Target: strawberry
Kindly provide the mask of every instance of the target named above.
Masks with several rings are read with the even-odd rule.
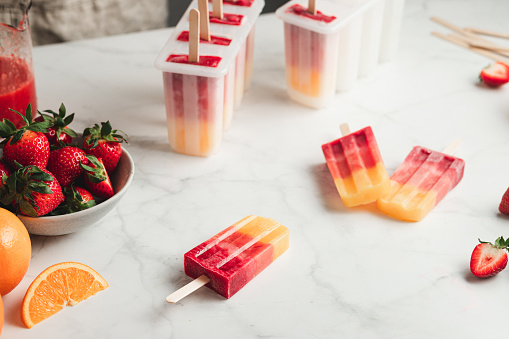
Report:
[[[24,167],[19,165],[17,170],[8,177],[0,189],[0,201],[5,205],[12,205],[17,213],[34,217],[46,215],[57,207],[64,199],[60,185],[51,173],[45,169],[41,169],[35,165],[31,165]]]
[[[63,203],[58,206],[55,210],[51,212],[51,215],[56,215],[67,214],[76,212],[87,209],[96,205],[96,203],[91,193],[87,190],[81,187],[72,185],[63,189],[65,200]]]
[[[88,155],[87,158],[90,162],[89,165],[81,164],[81,166],[84,170],[85,174],[84,178],[86,187],[89,189],[92,194],[100,198],[104,198],[108,199],[114,195],[114,190],[110,181],[109,176],[104,166],[103,162],[101,158],[97,158],[92,155]]]
[[[501,62],[496,62],[489,65],[481,71],[480,76],[480,81],[485,84],[491,87],[497,87],[509,82],[509,66]]]
[[[479,240],[480,243],[474,249],[471,256],[470,267],[471,271],[476,277],[485,278],[496,275],[506,267],[508,262],[508,256],[506,251],[509,245],[509,238],[505,241],[503,237],[498,237],[494,244],[493,244]]]
[[[53,150],[50,153],[47,168],[57,179],[62,187],[67,187],[76,181],[76,179],[80,177],[83,172],[83,168],[80,165],[80,163],[87,164],[89,162],[84,151],[76,147],[70,146],[65,146],[65,147]]]
[[[51,110],[44,110],[43,112],[52,114],[50,115],[37,112],[41,115],[34,120],[40,122],[45,121],[49,123],[48,131],[45,134],[49,141],[50,145],[58,145],[63,146],[71,143],[74,137],[78,137],[77,136],[76,132],[67,126],[74,120],[74,113],[66,117],[66,109],[63,103],[62,103],[59,109],[59,112],[57,113]]]
[[[109,121],[105,122],[102,122],[100,127],[97,123],[92,128],[86,128],[83,133],[84,140],[83,143],[83,148],[86,153],[102,159],[107,172],[111,174],[115,168],[119,160],[122,153],[122,148],[120,144],[122,142],[127,142],[125,132],[118,130],[113,130]]]
[[[2,160],[4,159],[0,159],[0,188],[3,184],[3,180],[6,180],[8,176],[12,175],[11,174],[11,170],[9,166]],[[5,179],[4,177],[5,174]]]
[[[41,168],[46,168],[50,150],[48,140],[44,134],[47,130],[48,122],[32,122],[32,114],[31,105],[29,104],[26,111],[26,117],[17,111],[13,111],[21,116],[25,125],[17,129],[11,121],[4,119],[0,124],[0,137],[5,138],[0,144],[3,149],[3,155],[8,164],[14,167],[16,161],[23,166],[35,165]]]
[[[501,201],[499,205],[499,210],[501,213],[509,215],[509,187],[504,194]]]

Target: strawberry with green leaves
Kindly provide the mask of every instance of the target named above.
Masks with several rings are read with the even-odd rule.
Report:
[[[111,197],[115,194],[113,187],[108,174],[104,166],[102,159],[96,157],[92,155],[88,155],[87,158],[89,162],[88,166],[82,163],[81,166],[85,172],[84,178],[85,184],[89,191],[94,195],[98,197],[107,199]]]
[[[59,108],[58,113],[51,110],[45,110],[42,112],[50,114],[44,114],[39,112],[40,116],[35,119],[36,122],[40,122],[45,121],[49,123],[49,125],[45,134],[51,146],[56,145],[62,146],[67,145],[71,143],[74,137],[78,137],[77,136],[76,132],[67,126],[74,120],[74,112],[66,117],[66,109],[63,102]]]
[[[3,157],[8,164],[14,167],[16,161],[23,166],[34,165],[44,169],[47,165],[50,149],[48,140],[44,134],[47,130],[49,122],[32,122],[32,111],[30,103],[26,111],[26,117],[17,111],[13,111],[23,118],[24,125],[18,129],[11,121],[4,119],[0,124],[0,137],[4,138],[0,145],[3,149]]]
[[[24,167],[17,164],[18,169],[3,181],[3,185],[0,188],[0,202],[6,205],[12,205],[16,213],[20,213],[24,215],[35,217],[46,215],[55,209],[64,199],[64,197],[59,183],[49,171],[45,169],[41,169],[35,165],[31,165]]]
[[[66,146],[62,148],[51,150],[48,161],[47,168],[58,180],[62,187],[68,187],[78,179],[83,174],[83,169],[80,164],[82,163],[86,165],[89,162],[84,151],[74,146]]]
[[[63,189],[65,200],[55,210],[50,213],[52,215],[57,215],[73,213],[87,209],[96,205],[94,198],[90,192],[84,188],[78,186],[72,185]]]
[[[5,179],[10,176],[12,171],[11,170],[10,166],[6,164],[6,162],[2,159],[0,159],[0,188],[2,185],[2,179]]]
[[[109,121],[105,122],[102,122],[100,127],[97,123],[92,128],[86,128],[83,133],[84,140],[83,143],[83,148],[86,153],[102,159],[107,172],[111,174],[117,165],[122,153],[122,148],[120,144],[122,142],[127,142],[126,137],[128,136],[122,131],[113,129]]]
[[[483,278],[487,278],[495,275],[507,267],[508,259],[507,251],[509,244],[509,238],[505,241],[503,237],[498,237],[494,243],[479,241],[480,243],[474,249],[471,256],[470,267],[471,271],[476,277]]]

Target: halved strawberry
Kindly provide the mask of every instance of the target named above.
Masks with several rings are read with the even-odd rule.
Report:
[[[493,244],[479,240],[480,243],[474,249],[471,256],[470,267],[471,271],[476,277],[485,278],[493,276],[497,274],[501,271],[506,268],[508,261],[508,256],[506,251],[509,245],[509,238],[505,241],[503,237],[498,237],[494,244]]]
[[[8,177],[0,189],[0,202],[6,205],[12,205],[17,213],[34,217],[46,215],[57,207],[64,199],[60,185],[51,173],[45,169],[41,169],[35,165],[31,165],[24,167],[19,165],[17,170]]]
[[[21,116],[25,125],[17,129],[15,125],[10,121],[5,118],[0,124],[0,137],[5,138],[0,144],[3,149],[3,156],[9,165],[15,168],[15,161],[23,166],[34,165],[44,169],[47,165],[50,150],[48,140],[43,133],[47,132],[48,122],[32,122],[32,111],[30,103],[26,111],[26,117],[17,111],[13,111]]]
[[[51,212],[51,215],[56,215],[67,214],[76,212],[87,209],[96,205],[96,203],[91,193],[87,190],[81,187],[72,185],[63,189],[65,201],[58,206],[55,210]]]
[[[497,87],[509,82],[509,66],[501,62],[496,62],[489,65],[481,71],[480,76],[480,81],[491,87]]]
[[[57,113],[51,110],[45,110],[42,112],[50,114],[45,114],[38,112],[40,115],[34,121],[40,122],[45,121],[49,123],[48,131],[45,134],[49,141],[50,145],[58,145],[63,146],[71,143],[74,137],[78,137],[77,136],[76,132],[67,126],[74,120],[74,112],[66,117],[66,109],[63,102],[59,108],[59,112]]]
[[[47,168],[58,180],[62,187],[68,187],[78,179],[83,172],[83,168],[80,165],[80,163],[87,164],[89,162],[84,151],[76,147],[70,146],[66,146],[59,149],[55,149],[50,152]]]
[[[509,187],[504,194],[499,205],[499,210],[501,213],[509,215]]]
[[[122,152],[121,142],[127,142],[127,135],[122,131],[113,129],[109,121],[105,122],[101,122],[101,127],[97,124],[90,128],[86,128],[83,133],[84,140],[83,143],[83,148],[87,154],[93,155],[98,158],[101,158],[108,173],[111,174],[115,168],[121,156]]]
[[[84,178],[85,184],[92,194],[100,198],[105,198],[107,199],[111,197],[115,194],[113,187],[108,174],[101,159],[96,157],[92,155],[88,155],[87,158],[89,162],[88,166],[82,163],[81,166],[85,172]]]

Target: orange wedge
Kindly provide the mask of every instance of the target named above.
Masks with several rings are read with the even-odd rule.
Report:
[[[42,272],[32,283],[28,289],[23,300],[21,311],[21,315],[23,322],[29,328],[63,309],[67,305],[73,306],[102,290],[107,288],[108,284],[103,277],[90,267],[80,263],[74,262],[64,262],[49,267]]]

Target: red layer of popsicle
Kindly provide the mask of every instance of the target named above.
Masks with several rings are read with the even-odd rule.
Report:
[[[297,15],[305,17],[313,20],[326,22],[327,23],[331,22],[337,18],[334,16],[329,16],[325,14],[320,11],[316,11],[316,14],[312,14],[306,10],[308,9],[298,4],[295,4],[295,5],[288,7],[287,12],[296,14]]]
[[[210,40],[208,40],[200,39],[200,42],[205,43],[215,44],[216,45],[229,46],[232,40],[227,38],[211,35],[210,36]],[[181,32],[177,39],[177,40],[187,42],[189,41],[189,31],[184,31],[182,32]]]
[[[199,56],[199,61],[196,63],[191,63],[191,64],[209,67],[217,67],[222,58],[218,56]],[[168,62],[183,63],[190,63],[189,60],[189,55],[181,55],[173,54],[168,57],[166,61]]]

